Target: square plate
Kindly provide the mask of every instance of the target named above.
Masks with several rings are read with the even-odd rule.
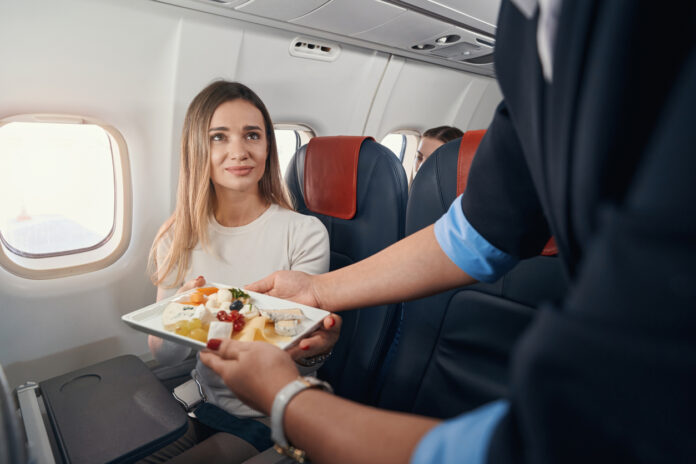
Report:
[[[206,347],[205,343],[186,337],[177,334],[164,329],[162,322],[162,314],[167,305],[173,301],[181,301],[197,290],[192,290],[166,298],[160,301],[122,316],[123,321],[134,329],[200,350]],[[301,329],[300,333],[287,342],[275,344],[282,349],[286,349],[295,345],[305,336],[320,327],[322,319],[331,313],[330,312],[312,307],[254,292],[244,290],[251,298],[251,303],[256,307],[263,310],[301,308],[306,318],[300,324]],[[242,288],[242,287],[211,283],[205,286],[223,288]]]

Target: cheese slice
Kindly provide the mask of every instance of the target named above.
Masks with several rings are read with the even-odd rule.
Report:
[[[208,334],[208,340],[215,338],[218,339],[225,339],[230,338],[233,331],[233,323],[216,321],[210,323]]]
[[[283,321],[288,320],[301,320],[305,317],[301,309],[297,308],[292,309],[274,310],[260,310],[261,314],[266,317],[273,322]]]
[[[291,337],[281,336],[277,334],[272,323],[267,318],[262,316],[247,319],[244,327],[240,332],[233,333],[232,338],[236,340],[245,341],[263,341],[274,344],[278,346],[291,340]]]
[[[193,319],[196,311],[194,306],[189,304],[184,304],[173,302],[171,302],[164,310],[162,314],[162,322],[165,330],[174,330],[176,324],[181,321]]]
[[[298,320],[280,320],[275,323],[274,329],[276,333],[281,336],[287,336],[291,337],[296,335],[300,332],[300,328]]]

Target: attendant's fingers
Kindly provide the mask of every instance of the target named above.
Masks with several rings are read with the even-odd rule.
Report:
[[[251,284],[245,286],[244,289],[259,293],[265,294],[266,293],[273,288],[274,285],[275,273]]]
[[[228,366],[229,360],[224,359],[219,356],[216,352],[204,351],[199,352],[199,358],[201,362],[212,370],[216,373],[222,378],[226,366]]]

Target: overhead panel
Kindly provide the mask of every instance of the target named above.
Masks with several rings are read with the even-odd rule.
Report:
[[[465,63],[479,65],[489,65],[492,61],[494,41],[490,37],[435,19],[414,12],[408,11],[385,24],[353,36],[357,38],[383,44],[417,53],[426,56],[432,56]],[[491,59],[478,59],[489,55]]]
[[[284,21],[288,21],[308,14],[331,0],[254,0],[248,1],[234,8],[238,11],[273,19]]]
[[[500,5],[500,0],[399,0],[391,2],[407,7],[413,7],[470,26],[488,34],[495,35],[498,13]]]
[[[296,24],[345,35],[352,35],[372,29],[391,20],[406,11],[404,8],[376,0],[333,0],[304,16],[290,21]]]
[[[354,34],[354,37],[391,46],[402,48],[410,48],[412,45],[423,42],[430,37],[445,33],[452,26],[441,21],[427,17],[417,13],[407,11],[384,24],[360,33]]]
[[[293,56],[303,52],[311,53],[313,59],[321,59],[313,46],[315,38],[323,38],[335,43],[354,45],[459,69],[490,76],[495,73],[492,65],[496,28],[495,24],[501,0],[154,0],[232,18],[299,33],[307,39],[298,40],[291,49]]]

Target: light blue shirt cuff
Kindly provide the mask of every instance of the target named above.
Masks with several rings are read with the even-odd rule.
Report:
[[[447,421],[429,431],[421,440],[411,458],[411,464],[484,464],[487,458],[489,443],[496,427],[509,408],[509,403],[505,400],[499,400],[480,407],[474,410]]]
[[[436,221],[434,229],[437,241],[444,252],[459,268],[477,280],[490,283],[495,281],[515,266],[520,260],[498,249],[487,241],[483,236],[479,234],[467,220],[461,208],[461,194],[451,205],[448,211]]]

